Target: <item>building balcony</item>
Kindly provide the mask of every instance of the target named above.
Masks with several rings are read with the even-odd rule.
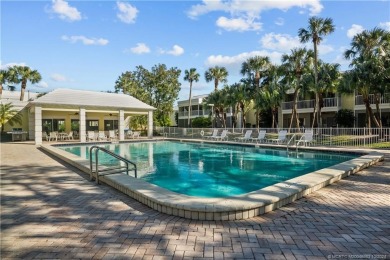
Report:
[[[315,99],[310,99],[312,100],[302,100],[297,102],[297,108],[299,113],[303,113],[312,112],[315,106]],[[323,101],[324,101],[324,105],[322,109],[322,111],[326,112],[327,111],[337,111],[339,107],[340,103],[338,97],[333,97],[335,98],[324,98]],[[283,114],[287,114],[292,112],[293,105],[293,101],[289,102],[282,102],[282,106],[281,106]]]
[[[390,93],[385,93],[384,95],[380,97],[379,102],[379,104],[390,104]],[[356,95],[355,98],[355,105],[358,106],[363,106],[365,105],[363,100],[363,96],[361,95]],[[375,96],[374,94],[370,94],[369,96],[369,100],[370,104],[375,104]]]
[[[208,116],[210,115],[211,111],[209,110],[192,110],[191,113],[191,117]],[[180,111],[178,115],[180,117],[178,118],[183,117],[188,117],[188,113],[190,112],[187,111]]]

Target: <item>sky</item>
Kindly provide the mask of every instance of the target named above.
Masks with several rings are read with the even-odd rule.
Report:
[[[134,71],[139,64],[150,70],[154,65],[165,64],[168,68],[176,67],[182,71],[180,76],[181,88],[179,100],[188,99],[189,91],[189,83],[183,80],[185,71],[195,67],[201,79],[193,84],[192,96],[211,93],[214,87],[213,82],[206,83],[204,75],[208,68],[216,66],[225,66],[229,71],[228,84],[234,84],[242,78],[240,74],[241,64],[249,58],[257,55],[269,57],[274,64],[280,64],[281,55],[290,53],[291,49],[305,46],[312,49],[312,44],[301,44],[297,35],[300,28],[307,28],[309,17],[332,18],[336,29],[332,34],[325,36],[319,47],[319,57],[326,62],[339,63],[342,70],[348,69],[349,62],[343,58],[343,52],[348,48],[354,35],[366,29],[377,27],[390,30],[390,0],[372,1],[349,1],[289,0],[255,1],[241,0],[179,1],[114,1],[110,0],[102,1],[69,1],[63,0],[36,1],[2,0],[0,4],[1,12],[1,52],[0,65],[2,70],[14,65],[23,65],[39,71],[42,76],[42,81],[34,85],[28,84],[27,90],[39,92],[46,92],[59,88],[66,88],[99,91],[114,91],[115,82],[124,71]]]

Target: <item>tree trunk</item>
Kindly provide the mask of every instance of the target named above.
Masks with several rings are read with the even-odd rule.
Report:
[[[379,107],[381,95],[382,94],[379,93],[375,94],[375,99],[376,111],[375,115],[377,120],[381,128],[382,126],[382,122],[380,114],[380,109]]]
[[[0,99],[2,96],[3,87],[2,84],[0,84]]]
[[[317,118],[317,112],[318,114],[317,107],[317,94],[316,94],[314,107],[313,110],[313,116],[312,127],[313,129]]]
[[[369,122],[369,126],[367,127],[371,128],[371,120],[373,121],[377,128],[378,127],[379,129],[380,125],[375,116],[373,113],[372,109],[370,105],[370,103],[368,99],[365,99],[364,101],[366,108],[367,115],[369,119],[368,124]]]
[[[318,128],[322,127],[322,111],[321,113],[323,106],[324,108],[324,103],[322,94],[320,92],[318,95],[318,111],[317,109],[318,116],[317,114],[318,118],[318,121],[317,121],[319,125]]]
[[[27,82],[26,80],[23,80],[21,86],[21,90],[20,101],[23,101],[24,100],[24,96]]]
[[[215,91],[219,90],[218,89],[218,79],[214,79]]]
[[[289,133],[291,129],[293,124],[294,118],[295,116],[296,120],[296,124],[298,128],[299,124],[299,120],[297,114],[297,100],[299,92],[299,89],[296,89],[294,92],[293,106],[292,111],[292,115],[289,128]]]
[[[192,109],[191,105],[192,106],[191,102],[192,96],[192,82],[190,82],[190,86],[189,99],[189,104],[188,119],[188,127],[191,127],[191,107]]]

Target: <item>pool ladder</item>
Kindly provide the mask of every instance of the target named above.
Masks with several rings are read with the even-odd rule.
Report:
[[[134,177],[137,178],[137,167],[135,163],[110,151],[102,147],[96,146],[92,146],[90,149],[90,155],[89,153],[90,159],[90,180],[92,181],[95,176],[96,183],[100,184],[99,183],[99,176],[103,176],[113,174],[120,173],[124,173],[124,172],[128,175],[129,175],[129,171],[134,171]],[[99,169],[99,161],[98,152],[101,151],[125,163],[125,166],[119,166],[121,167]],[[95,169],[93,169],[93,164],[92,159],[93,151],[95,154]],[[130,165],[134,166],[131,168],[128,166]]]
[[[296,141],[296,137],[297,135],[295,132],[287,143],[286,148],[287,148],[287,152],[289,151],[289,147],[292,141]],[[298,145],[296,145],[296,152],[298,152]]]

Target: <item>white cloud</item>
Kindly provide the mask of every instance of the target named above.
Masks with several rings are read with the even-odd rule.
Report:
[[[133,5],[123,2],[119,2],[118,0],[117,4],[118,10],[119,8],[119,14],[118,12],[117,16],[122,22],[130,24],[131,23],[135,23],[135,20],[137,16],[138,11],[139,12],[137,8],[132,6]]]
[[[263,48],[285,52],[289,52],[291,49],[304,46],[300,43],[300,41],[298,36],[293,36],[286,34],[282,34],[268,33],[263,36],[260,40],[260,42]]]
[[[349,38],[353,38],[355,35],[364,31],[364,27],[360,25],[355,24],[354,23],[350,29],[348,29],[347,33],[347,37]]]
[[[237,74],[241,70],[241,66],[243,62],[252,57],[257,56],[268,56],[273,64],[281,64],[281,57],[283,54],[282,52],[272,51],[272,52],[264,50],[260,51],[256,51],[240,53],[240,54],[232,56],[216,55],[212,55],[207,58],[205,62],[205,66],[207,67],[222,66],[227,68],[232,75]]]
[[[136,47],[129,48],[132,53],[139,54],[149,53],[150,51],[150,49],[146,44],[142,43],[138,43]]]
[[[284,24],[285,22],[283,18],[280,17],[276,19],[275,24],[279,26],[285,25]]]
[[[62,0],[52,0],[52,5],[50,10],[48,11],[58,15],[60,19],[66,20],[69,21],[77,21],[82,19],[81,14],[75,7],[71,7],[66,1]]]
[[[228,19],[230,18],[223,17],[219,17],[216,23],[217,26],[222,28],[228,31],[238,31],[242,32],[243,31],[247,31],[260,30],[262,26],[260,22],[255,22],[254,19],[234,18]]]
[[[81,42],[85,45],[106,45],[110,42],[106,39],[100,38],[88,38],[84,36],[69,36],[63,35],[61,38],[62,40],[71,42],[72,43]]]
[[[379,28],[380,27],[388,31],[390,31],[390,21],[388,22],[382,22],[379,24]]]
[[[231,17],[220,17],[217,22],[217,25],[227,30],[236,30],[240,31],[249,30],[257,30],[261,29],[261,24],[259,21],[261,12],[268,10],[274,9],[287,10],[294,7],[297,7],[309,10],[312,15],[320,13],[323,7],[320,3],[320,0],[302,0],[286,1],[282,0],[266,1],[229,0],[224,1],[222,0],[203,0],[202,4],[193,5],[187,13],[189,17],[194,19],[210,12],[224,12],[230,14]]]
[[[169,51],[164,50],[160,50],[160,53],[163,54],[169,54],[175,56],[179,56],[183,54],[184,53],[184,49],[178,45],[174,45],[172,49],[173,50],[167,50]]]
[[[33,86],[33,87],[38,88],[48,88],[49,85],[45,82],[44,81],[40,81],[40,82],[34,85]]]
[[[62,82],[67,81],[66,77],[60,74],[54,73],[56,74],[52,74],[50,77],[53,81],[60,82]]]
[[[0,64],[0,69],[5,70],[11,67],[16,66],[27,66],[27,64],[23,62],[19,63],[13,62],[14,63]]]

